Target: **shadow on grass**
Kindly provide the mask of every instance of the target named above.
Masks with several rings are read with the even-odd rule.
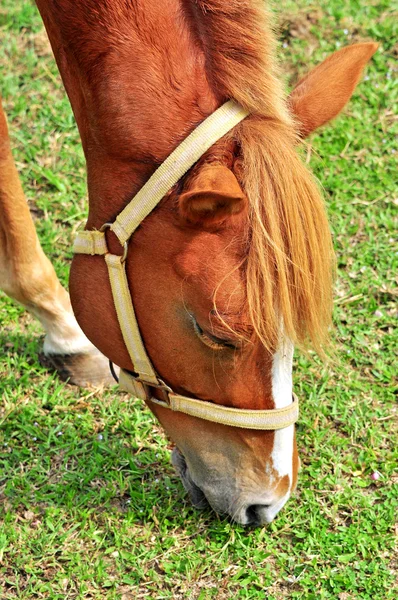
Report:
[[[30,411],[21,409],[0,426],[0,500],[6,510],[28,510],[41,512],[50,506],[66,509],[69,513],[93,511],[98,515],[109,516],[122,513],[129,514],[130,520],[143,523],[159,508],[164,514],[189,509],[188,500],[164,450],[158,452],[152,447],[137,445],[128,435],[117,432],[110,435],[99,434],[103,439],[89,439],[82,437],[83,433],[75,429],[72,436],[71,426],[68,433],[62,430],[49,432],[49,438],[54,437],[58,439],[39,442],[25,422],[32,416]]]
[[[165,516],[194,511],[170,462],[170,448],[144,405],[139,401],[113,391],[84,390],[63,383],[54,375],[48,375],[38,361],[39,339],[3,330],[0,339],[2,351],[0,355],[0,397],[4,398],[0,411],[0,515],[2,510],[20,513],[27,510],[40,513],[52,507],[65,510],[72,514],[89,511],[101,519],[122,513],[135,523],[144,523],[156,513]]]

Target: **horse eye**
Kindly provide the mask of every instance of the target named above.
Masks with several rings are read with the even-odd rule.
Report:
[[[215,350],[222,350],[227,348],[231,349],[235,349],[237,348],[234,343],[230,340],[223,339],[216,336],[202,329],[198,323],[193,315],[190,315],[196,335],[200,338],[202,342],[211,348]]]

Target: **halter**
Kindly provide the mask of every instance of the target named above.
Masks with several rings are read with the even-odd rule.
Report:
[[[294,394],[292,404],[284,408],[267,410],[253,410],[228,407],[176,394],[157,374],[146,352],[135,314],[127,279],[125,263],[127,258],[129,241],[136,229],[177,182],[201,157],[210,147],[247,116],[248,112],[233,101],[229,101],[204,120],[167,158],[115,219],[114,223],[105,223],[100,230],[82,231],[78,233],[74,245],[74,253],[93,255],[103,255],[107,264],[113,299],[123,339],[134,367],[134,374],[121,368],[119,383],[121,388],[139,398],[169,409],[209,421],[236,427],[261,430],[275,430],[284,428],[296,422],[298,418],[298,399]],[[123,249],[123,255],[111,254],[108,250],[105,233],[109,228],[117,237]],[[155,398],[152,392],[156,389],[161,391],[162,399]]]

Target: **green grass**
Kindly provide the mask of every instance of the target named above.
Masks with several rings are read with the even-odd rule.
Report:
[[[0,598],[5,599],[216,599],[289,598],[346,600],[357,599],[387,600],[397,596],[394,550],[394,514],[397,510],[396,408],[392,388],[395,334],[393,217],[396,171],[397,53],[398,20],[388,0],[321,0],[316,4],[287,0],[277,18],[281,28],[281,52],[289,81],[341,45],[360,39],[375,39],[381,46],[343,117],[311,138],[306,149],[311,165],[325,189],[338,259],[335,322],[335,358],[327,366],[314,356],[296,358],[295,389],[303,404],[297,439],[303,464],[297,493],[269,528],[247,530],[209,512],[193,511],[169,461],[169,445],[157,424],[141,403],[113,390],[79,390],[61,382],[39,365],[37,355],[41,347],[40,326],[9,299],[0,295],[1,330],[0,495]],[[76,127],[53,60],[43,40],[42,24],[30,1],[0,0],[0,87],[11,128],[15,155],[43,246],[63,282],[67,284],[72,233],[81,225],[87,209],[84,164]],[[372,472],[379,471],[380,480],[372,481]]]

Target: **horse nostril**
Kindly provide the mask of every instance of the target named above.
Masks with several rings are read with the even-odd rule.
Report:
[[[256,504],[258,505],[253,504],[248,506],[246,510],[247,524],[258,524],[262,522],[261,515],[262,512],[267,509],[272,505],[268,504]]]

